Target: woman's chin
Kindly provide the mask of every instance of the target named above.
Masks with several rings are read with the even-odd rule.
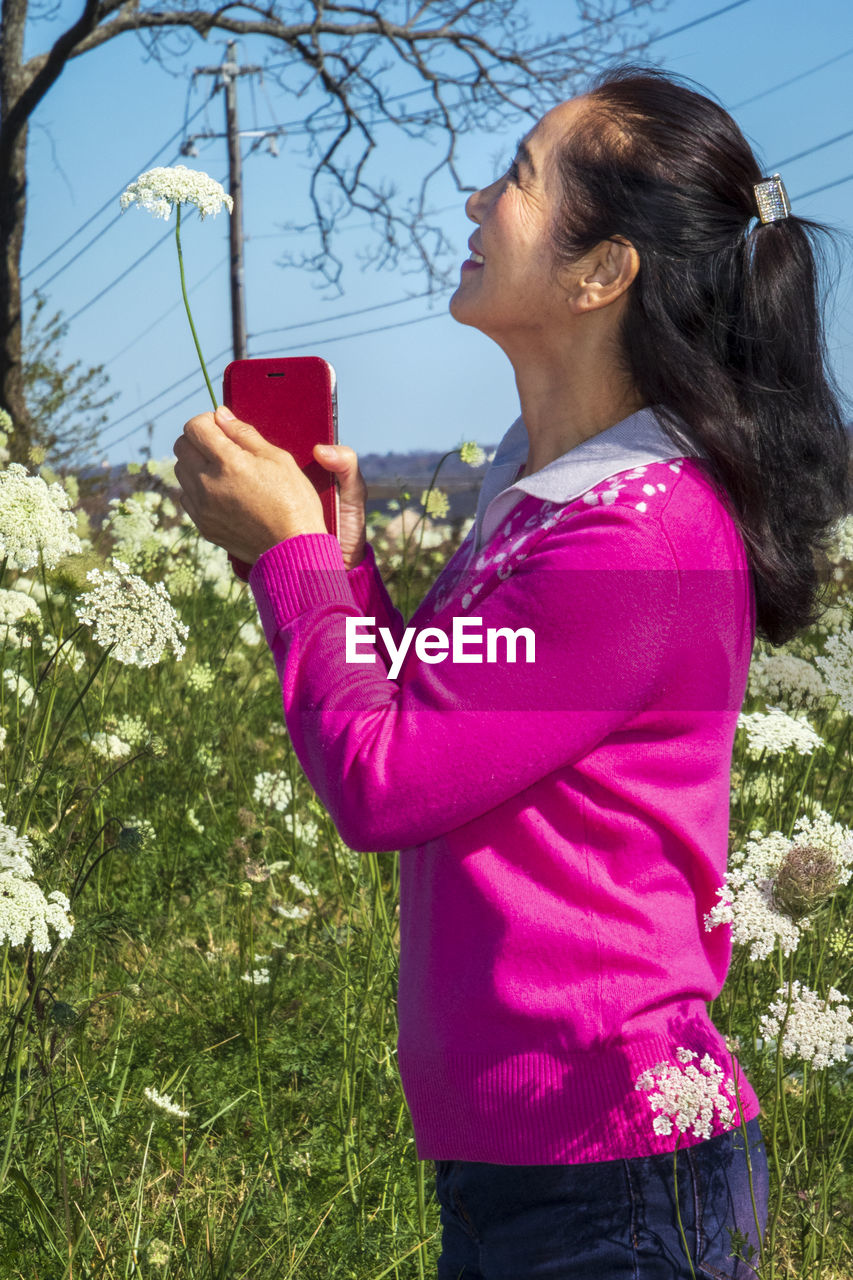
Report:
[[[472,305],[471,301],[464,296],[464,286],[460,285],[452,296],[449,302],[449,311],[451,315],[457,322],[479,328],[476,316],[476,308]]]

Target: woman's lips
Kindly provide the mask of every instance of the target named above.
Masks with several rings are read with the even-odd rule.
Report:
[[[484,263],[484,256],[472,250],[469,258],[463,261],[462,266],[462,270],[471,269],[478,269],[482,267]]]

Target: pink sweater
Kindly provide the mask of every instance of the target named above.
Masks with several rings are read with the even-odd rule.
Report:
[[[745,551],[724,500],[697,456],[683,461],[646,409],[514,486],[524,427],[514,423],[485,481],[476,525],[409,622],[419,630],[431,624],[451,637],[454,615],[482,619],[482,644],[470,623],[465,652],[484,654],[487,628],[529,628],[535,635],[534,661],[520,638],[514,664],[499,639],[494,662],[426,661],[411,646],[395,679],[377,628],[388,627],[398,645],[405,622],[392,606],[369,548],[362,564],[347,573],[337,539],[326,534],[296,535],[261,555],[249,578],[281,682],[286,726],[307,776],[350,847],[400,853],[399,1065],[420,1158],[518,1164],[570,1164],[671,1152],[677,1137],[657,1134],[648,1093],[634,1088],[638,1075],[664,1061],[678,1066],[678,1047],[710,1054],[731,1083],[732,1060],[705,1007],[723,987],[731,956],[730,926],[703,927],[727,866],[731,750],[754,638],[754,602]],[[346,661],[346,618],[376,619],[360,626],[359,652],[375,662]],[[757,1096],[735,1065],[745,1121],[760,1113]],[[703,1140],[690,1130],[679,1138],[679,1149]],[[715,1113],[711,1136],[730,1128]],[[541,492],[560,492],[566,501],[543,500]]]

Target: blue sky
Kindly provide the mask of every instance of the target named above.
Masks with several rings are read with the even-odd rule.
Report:
[[[225,45],[215,36],[170,62],[171,74],[149,58],[136,36],[123,37],[72,64],[36,112],[30,140],[29,215],[24,253],[25,293],[42,287],[51,313],[60,310],[71,322],[62,357],[105,366],[118,392],[97,458],[116,463],[138,459],[150,436],[153,457],[168,457],[186,418],[209,407],[179,292],[173,236],[154,247],[171,226],[133,208],[117,220],[119,191],[149,164],[187,163],[223,180],[228,170],[224,140],[199,140],[197,158],[178,158],[179,139],[161,150],[210,93],[211,77],[191,82],[192,69],[221,62]],[[278,158],[243,141],[249,355],[314,353],[332,361],[339,380],[340,439],[360,452],[453,447],[465,438],[496,444],[518,411],[512,370],[501,351],[480,333],[455,323],[446,312],[448,293],[429,304],[423,297],[425,278],[412,268],[361,270],[358,255],[374,243],[359,216],[336,242],[345,264],[342,295],[336,296],[309,272],[277,265],[283,252],[300,250],[300,236],[281,227],[306,218],[307,159],[299,151],[298,125],[304,103],[247,77],[239,85],[242,129],[285,123],[295,126],[280,144]],[[838,138],[852,128],[853,6],[846,0],[747,0],[721,13],[727,0],[670,0],[647,14],[647,27],[660,35],[646,55],[673,71],[690,76],[719,98],[740,124],[767,173],[780,169],[795,211],[849,232],[853,227],[853,136]],[[230,339],[226,217],[186,223],[183,240],[194,314],[215,387],[220,385]],[[844,392],[853,397],[853,274],[848,253],[827,321],[833,365]],[[461,153],[465,178],[478,186],[492,180],[530,124],[521,116],[498,135],[467,136]],[[377,170],[406,190],[433,152],[406,142],[387,127],[378,131]],[[433,206],[461,264],[472,227],[464,215],[464,198],[447,179],[433,187]],[[579,27],[575,3],[533,0],[526,6],[542,32]],[[219,93],[189,126],[189,132],[222,132],[225,106]],[[58,21],[33,26],[31,49],[44,48],[61,28]],[[261,48],[245,45],[240,60],[261,62]],[[387,303],[396,305],[355,316],[334,317]],[[53,255],[78,227],[86,229]],[[679,33],[674,29],[716,15]],[[77,11],[63,3],[60,17]]]

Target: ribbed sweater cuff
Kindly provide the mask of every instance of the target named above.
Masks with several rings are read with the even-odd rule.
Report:
[[[277,633],[308,610],[326,604],[338,604],[354,607],[355,603],[339,542],[334,535],[325,532],[294,535],[264,552],[253,565],[249,575],[249,584],[254,596],[267,640],[271,647]],[[360,566],[350,572],[358,573]]]

